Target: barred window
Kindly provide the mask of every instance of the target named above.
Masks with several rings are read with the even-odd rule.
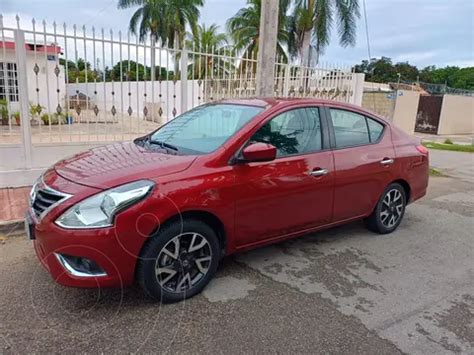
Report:
[[[19,102],[18,85],[18,76],[16,63],[10,63],[0,62],[0,100],[4,100],[6,99],[11,102]]]

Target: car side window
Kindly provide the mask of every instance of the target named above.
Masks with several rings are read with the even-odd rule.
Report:
[[[277,148],[277,157],[311,152],[321,150],[322,144],[322,138],[319,111],[317,108],[300,108],[287,111],[276,116],[259,129],[251,138],[250,142],[260,142],[272,144]]]
[[[376,142],[380,137],[383,131],[384,127],[382,124],[372,119],[366,117],[369,130],[370,137],[370,141],[372,142]]]
[[[352,112],[344,110],[331,108],[330,111],[335,137],[336,148],[341,148],[366,144],[370,144],[370,138],[365,116]]]

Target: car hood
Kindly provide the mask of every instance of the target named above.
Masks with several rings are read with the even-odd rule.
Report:
[[[146,149],[131,142],[126,142],[97,147],[58,162],[54,167],[57,174],[64,178],[76,183],[101,189],[105,189],[120,185],[129,182],[141,179],[150,179],[182,171],[188,168],[196,158],[196,156],[190,156],[172,155]]]

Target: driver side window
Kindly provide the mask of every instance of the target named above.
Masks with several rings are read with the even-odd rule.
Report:
[[[280,157],[289,155],[300,154],[321,150],[322,141],[321,138],[321,130],[319,112],[318,108],[301,108],[290,110],[280,114],[269,121],[256,132],[250,142],[261,142],[271,144],[277,148],[277,157]]]

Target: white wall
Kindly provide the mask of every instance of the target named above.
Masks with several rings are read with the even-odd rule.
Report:
[[[56,61],[47,60],[44,53],[37,53],[35,58],[34,52],[26,50],[27,58],[26,62],[27,66],[27,73],[28,95],[29,102],[37,105],[38,103],[45,108],[45,111],[56,112],[56,108],[58,104],[64,105],[64,96],[66,92],[65,76],[63,67],[59,65],[60,71],[58,78],[54,73],[56,65]],[[5,60],[2,54],[2,61],[16,63],[15,50],[5,50]],[[10,107],[12,112],[19,111],[19,102],[12,102]],[[40,69],[37,76],[38,82],[36,80],[36,76],[33,69],[36,62]],[[35,90],[39,87],[39,91]],[[59,89],[59,94],[56,90]]]
[[[90,98],[90,105],[92,110],[96,103],[100,111],[105,110],[110,113],[113,105],[119,113],[129,114],[127,112],[129,105],[133,111],[132,115],[136,116],[143,117],[144,102],[150,103],[161,104],[163,111],[163,116],[167,118],[173,118],[173,108],[176,108],[177,115],[203,102],[203,83],[200,87],[197,80],[188,80],[187,97],[187,107],[183,111],[181,107],[181,81],[171,81],[153,82],[135,82],[77,83],[73,83],[67,84],[68,96],[76,95],[77,90]],[[149,111],[152,105],[147,105]],[[146,91],[147,96],[144,95]]]
[[[397,95],[393,117],[393,123],[404,131],[409,134],[413,134],[414,132],[419,102],[420,93],[415,91],[398,90]]]
[[[363,88],[365,93],[366,92],[389,92],[393,91],[389,84],[364,81]]]
[[[449,95],[444,95],[442,105],[438,130],[438,134],[474,134],[474,97]]]
[[[163,116],[168,119],[173,118],[173,108],[176,108],[178,114],[198,105],[203,103],[204,83],[199,86],[197,80],[187,80],[187,106],[184,111],[181,108],[181,81],[171,81],[153,82],[154,94],[152,96],[152,82],[123,82],[76,83],[67,84],[67,88],[68,96],[76,95],[77,91],[86,95],[91,99],[90,103],[91,109],[97,104],[101,113],[105,109],[108,113],[114,105],[116,110],[125,114],[130,106],[133,112],[132,115],[142,117],[145,100],[148,103],[160,104],[164,112]],[[341,83],[343,87],[353,90],[353,95],[350,102],[360,106],[362,105],[364,79],[364,74],[353,74],[353,78],[351,81],[346,79]],[[220,97],[218,92],[209,91],[208,95],[218,100]],[[151,104],[146,107],[150,109]],[[147,96],[145,97],[145,88]]]
[[[352,103],[359,106],[362,106],[364,89],[365,78],[365,74],[361,73],[353,73],[352,86],[354,94],[352,100],[354,101],[350,103]]]

